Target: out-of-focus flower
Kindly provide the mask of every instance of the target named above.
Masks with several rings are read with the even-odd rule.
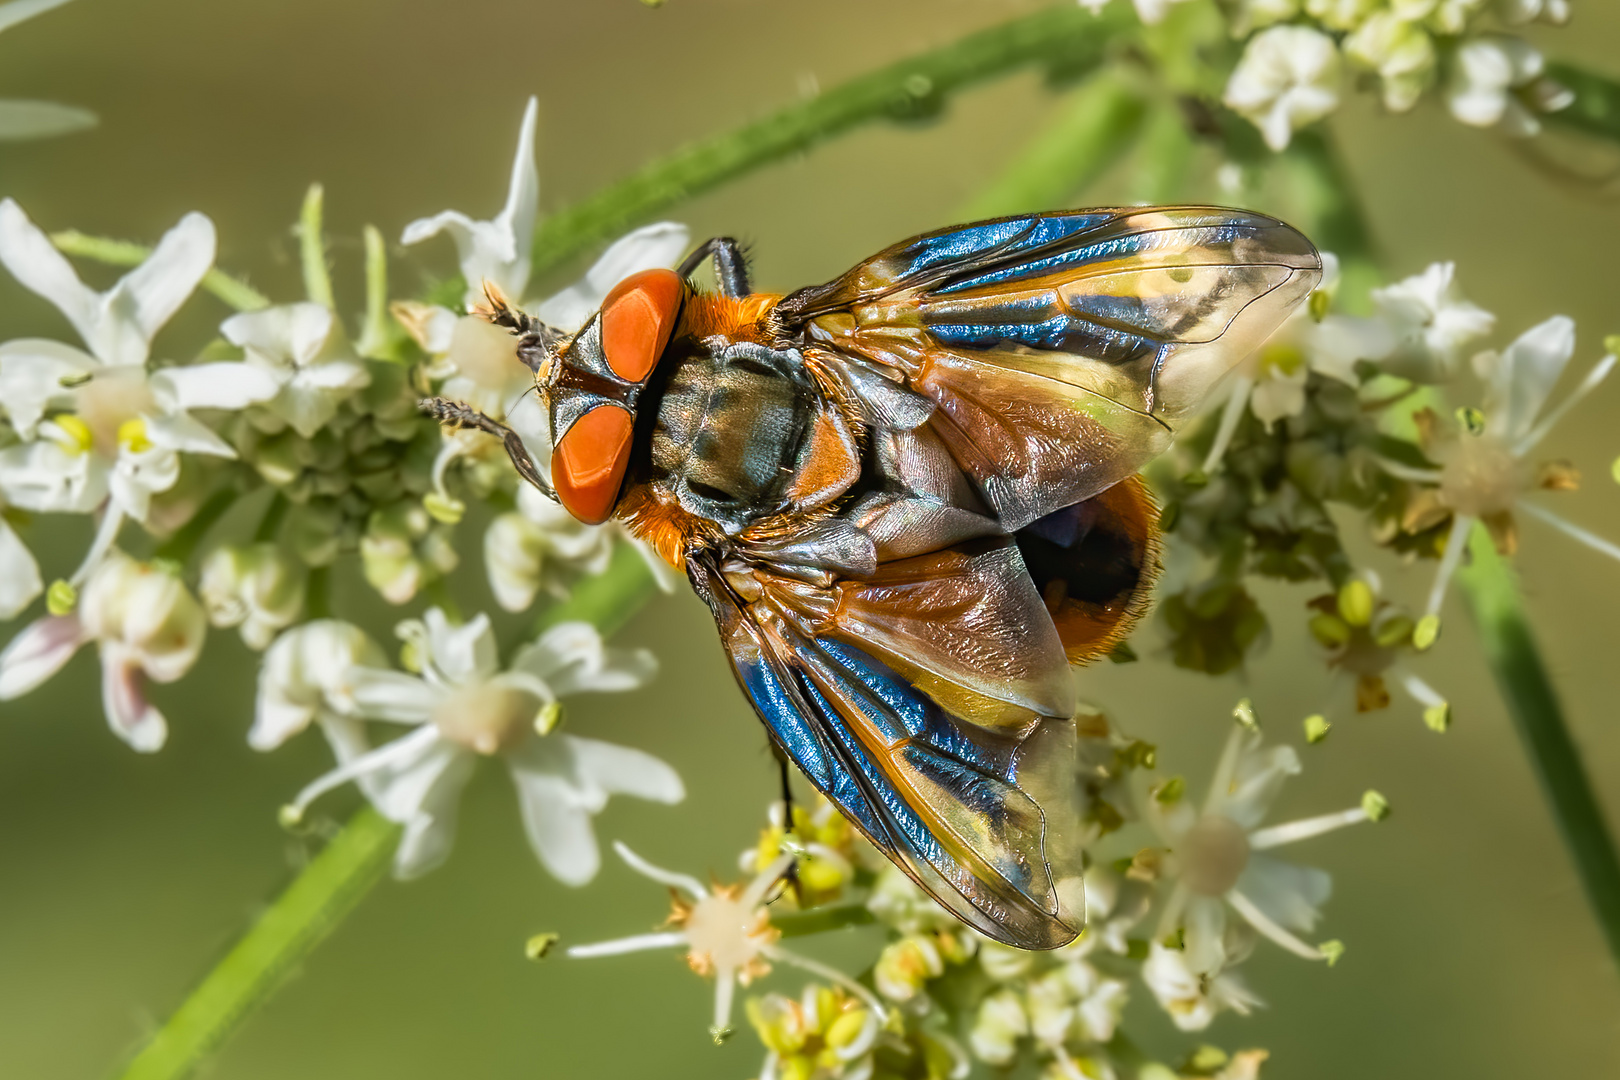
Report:
[[[1353,63],[1379,75],[1384,105],[1392,111],[1403,112],[1412,108],[1434,79],[1437,65],[1437,54],[1431,35],[1422,27],[1395,10],[1383,10],[1370,15],[1343,43],[1344,54]]]
[[[353,702],[346,696],[350,685],[347,679],[350,668],[381,668],[388,662],[381,648],[360,628],[339,620],[319,618],[281,633],[265,652],[260,670],[254,723],[248,735],[248,742],[255,750],[270,751],[315,722],[356,725]],[[359,734],[351,729],[350,740]]]
[[[873,969],[873,980],[878,992],[891,1001],[904,1002],[915,998],[929,979],[937,977],[944,972],[944,962],[937,944],[932,936],[923,934],[909,934],[885,945]]]
[[[1613,353],[1602,358],[1568,397],[1550,409],[1546,403],[1575,350],[1575,323],[1566,316],[1556,316],[1524,332],[1504,352],[1484,352],[1475,357],[1474,366],[1486,384],[1483,416],[1463,409],[1464,425],[1458,430],[1445,429],[1431,409],[1417,414],[1421,446],[1439,469],[1414,468],[1385,460],[1381,464],[1394,475],[1428,485],[1410,500],[1403,526],[1413,533],[1435,527],[1450,517],[1451,528],[1426,610],[1426,617],[1437,618],[1446,588],[1460,561],[1474,522],[1485,523],[1501,553],[1512,554],[1517,548],[1516,510],[1522,510],[1606,555],[1620,559],[1620,547],[1521,497],[1533,489],[1568,490],[1576,486],[1579,476],[1567,462],[1551,462],[1534,471],[1524,461],[1559,420],[1611,373],[1618,359]]]
[[[1499,13],[1506,22],[1518,24],[1539,20],[1558,25],[1568,22],[1570,11],[1568,0],[1497,0],[1496,6]]]
[[[437,607],[421,619],[400,624],[407,662],[420,676],[362,665],[347,669],[338,692],[326,694],[326,701],[347,716],[408,726],[409,733],[372,749],[358,731],[328,729],[341,759],[338,767],[306,787],[286,810],[295,821],[315,797],[353,780],[384,816],[406,827],[394,864],[397,877],[417,877],[442,862],[452,846],[460,795],[478,757],[500,755],[512,773],[529,842],[545,867],[564,884],[581,885],[596,875],[600,859],[590,821],[614,793],[674,804],[685,795],[679,778],[669,766],[643,751],[553,732],[560,716],[559,698],[575,693],[622,691],[639,686],[655,669],[650,654],[605,648],[596,630],[586,623],[562,623],[518,651],[505,671],[500,669],[495,638],[486,615],[455,627]]]
[[[239,627],[243,641],[252,649],[265,650],[277,633],[296,621],[303,607],[304,581],[302,570],[280,547],[271,543],[258,543],[243,547],[226,545],[214,550],[204,562],[200,575],[199,592],[211,623],[216,627]]]
[[[1527,42],[1513,37],[1485,36],[1466,41],[1456,49],[1446,90],[1446,102],[1456,120],[1478,127],[1500,127],[1510,135],[1529,136],[1540,131],[1539,113],[1558,111],[1574,102],[1573,92],[1543,76],[1544,62],[1539,52]]]
[[[100,652],[104,711],[112,731],[139,752],[160,750],[168,732],[163,714],[146,700],[143,681],[174,682],[189,671],[200,653],[208,626],[202,609],[170,567],[141,563],[113,549],[89,576],[73,613],[43,617],[19,632],[0,654],[0,700],[10,700],[38,686],[63,667],[80,646],[95,641]]]
[[[1301,11],[1301,0],[1241,0],[1231,13],[1231,34],[1237,38],[1245,38],[1254,31],[1294,18]]]
[[[673,908],[668,923],[670,930],[568,948],[567,956],[588,958],[667,948],[684,948],[688,965],[696,974],[717,980],[712,1036],[718,1042],[729,1036],[735,985],[745,985],[769,972],[772,962],[786,963],[838,984],[861,1000],[880,1024],[887,1014],[877,999],[863,986],[834,969],[785,949],[777,943],[781,933],[771,923],[769,901],[793,861],[793,855],[783,854],[746,883],[707,888],[691,876],[662,869],[643,859],[617,841],[614,849],[631,868],[671,890]]]
[[[94,126],[97,121],[94,114],[82,108],[50,102],[12,99],[0,99],[0,140],[22,140],[42,138],[71,133]],[[60,6],[69,0],[12,0],[0,6],[0,33],[34,16]]]
[[[1327,651],[1328,665],[1354,676],[1357,712],[1375,711],[1388,706],[1390,699],[1385,676],[1390,674],[1424,708],[1425,723],[1434,730],[1445,731],[1450,721],[1450,704],[1422,678],[1400,665],[1402,652],[1428,647],[1433,627],[1421,627],[1405,611],[1381,598],[1381,579],[1374,571],[1363,570],[1334,593],[1315,598],[1308,605],[1316,611],[1308,623],[1312,635]]]
[[[1144,24],[1155,25],[1162,21],[1168,13],[1171,6],[1176,3],[1185,2],[1185,0],[1133,0],[1138,16]],[[1094,14],[1099,14],[1110,0],[1078,0],[1080,6],[1088,9]]]
[[[421,503],[401,501],[372,512],[360,541],[362,568],[367,580],[386,601],[395,604],[407,603],[426,585],[453,570],[460,562],[446,526],[436,523]]]
[[[268,372],[278,385],[278,392],[262,407],[308,439],[333,419],[340,404],[370,381],[364,364],[350,353],[330,310],[319,304],[304,302],[235,315],[220,325],[224,338],[244,349],[247,362]]]
[[[0,344],[0,402],[24,442],[0,451],[0,490],[11,504],[36,511],[86,513],[110,496],[110,504],[95,544],[73,581],[80,584],[112,542],[124,516],[146,522],[153,494],[170,489],[178,478],[181,452],[234,458],[232,448],[188,412],[195,408],[237,409],[273,396],[276,386],[268,374],[245,363],[209,363],[147,371],[151,338],[192,292],[211,265],[215,246],[214,225],[202,214],[190,213],[165,235],[148,259],[102,294],[83,286],[69,263],[12,199],[0,200],[0,260],[22,284],[56,305],[77,329],[90,351],[51,341],[28,339]],[[46,420],[47,409],[65,409]]]
[[[1379,366],[1392,374],[1422,382],[1438,382],[1453,371],[1463,347],[1492,331],[1496,317],[1464,298],[1455,279],[1455,263],[1433,263],[1421,273],[1372,291],[1371,297],[1376,311],[1395,337],[1392,348]]]
[[[1224,103],[1256,124],[1269,147],[1278,152],[1288,147],[1294,131],[1331,113],[1339,105],[1339,87],[1342,80],[1342,65],[1337,47],[1332,37],[1306,26],[1284,25],[1266,28],[1251,38],[1225,89]]]
[[[880,1014],[869,1007],[865,1001],[840,986],[828,987],[812,983],[806,986],[798,1000],[774,993],[746,1002],[746,1015],[768,1053],[759,1080],[855,1080],[873,1074],[872,1052],[878,1047],[881,1028]]]
[[[809,908],[831,902],[855,879],[858,845],[864,845],[849,822],[824,796],[817,794],[811,806],[793,805],[791,823],[784,821],[782,802],[772,802],[770,810],[770,823],[761,833],[758,843],[741,854],[739,865],[744,873],[758,873],[785,853],[797,855],[792,888],[786,891],[782,901]]]
[[[1324,959],[1322,951],[1294,934],[1312,930],[1331,891],[1331,878],[1321,870],[1293,865],[1271,857],[1268,850],[1372,819],[1365,806],[1268,827],[1259,826],[1286,778],[1302,771],[1297,753],[1286,745],[1263,750],[1260,732],[1237,725],[1228,738],[1203,805],[1194,808],[1178,781],[1165,782],[1144,803],[1144,816],[1171,853],[1164,862],[1173,887],[1159,917],[1155,940],[1163,942],[1181,928],[1185,965],[1196,975],[1213,975],[1230,961],[1225,946],[1228,907],[1257,931],[1288,950],[1307,959]]]
[[[979,1004],[967,1041],[973,1055],[987,1064],[1000,1067],[1010,1065],[1017,1055],[1019,1041],[1030,1033],[1029,1017],[1020,995],[1009,988],[990,993]]]
[[[1380,0],[1304,0],[1304,12],[1330,31],[1351,31],[1380,6]]]
[[[1211,976],[1193,971],[1184,952],[1153,941],[1142,969],[1142,978],[1158,1002],[1178,1028],[1184,1031],[1197,1031],[1207,1027],[1220,1011],[1230,1010],[1245,1016],[1263,1002],[1250,991],[1238,975],[1228,969]]]

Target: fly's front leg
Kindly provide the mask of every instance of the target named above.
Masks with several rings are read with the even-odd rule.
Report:
[[[421,400],[418,404],[419,410],[452,429],[470,428],[482,431],[502,440],[504,448],[520,476],[550,498],[556,501],[557,497],[551,486],[539,472],[521,438],[508,427],[463,403],[436,397]]]
[[[724,295],[731,298],[741,298],[751,293],[746,259],[738,242],[732,237],[713,237],[692,252],[676,270],[684,278],[690,276],[706,258],[712,257],[720,291]]]

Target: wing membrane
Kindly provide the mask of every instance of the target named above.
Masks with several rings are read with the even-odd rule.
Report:
[[[1214,384],[1258,347],[1320,280],[1320,257],[1306,238],[1278,220],[1249,212],[1203,207],[1117,209],[1008,218],[927,234],[883,251],[834,282],[795,293],[780,304],[786,323],[829,351],[886,366],[938,407],[930,422],[1009,531],[1094,495],[1133,473],[1169,444],[1175,425],[1195,412]]]

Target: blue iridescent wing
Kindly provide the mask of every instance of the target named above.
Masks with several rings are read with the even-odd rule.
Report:
[[[819,361],[833,366],[850,357],[887,369],[936,406],[929,423],[1009,532],[1095,495],[1133,473],[1168,445],[1177,424],[1195,413],[1213,385],[1260,345],[1321,279],[1321,258],[1306,237],[1276,219],[1243,211],[1206,207],[1143,207],[1032,215],[987,221],[926,234],[886,249],[833,282],[791,294],[777,308],[789,333],[800,334]]]
[[[887,564],[868,580],[814,583],[774,573],[768,565],[716,562],[706,553],[689,560],[689,575],[715,615],[735,676],[779,746],[874,844],[953,913],[992,938],[1024,948],[1055,948],[1076,937],[1084,916],[1064,903],[1079,893],[1059,884],[1080,874],[1072,692],[1061,646],[1010,540],[1001,539]]]

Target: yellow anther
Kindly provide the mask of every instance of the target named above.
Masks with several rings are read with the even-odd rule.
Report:
[[[139,453],[151,449],[153,445],[147,437],[146,422],[140,417],[133,417],[121,423],[118,428],[117,435],[118,443],[135,453]]]
[[[90,428],[77,414],[63,413],[54,417],[53,421],[60,431],[65,434],[79,454],[89,451],[93,444],[93,437]]]

